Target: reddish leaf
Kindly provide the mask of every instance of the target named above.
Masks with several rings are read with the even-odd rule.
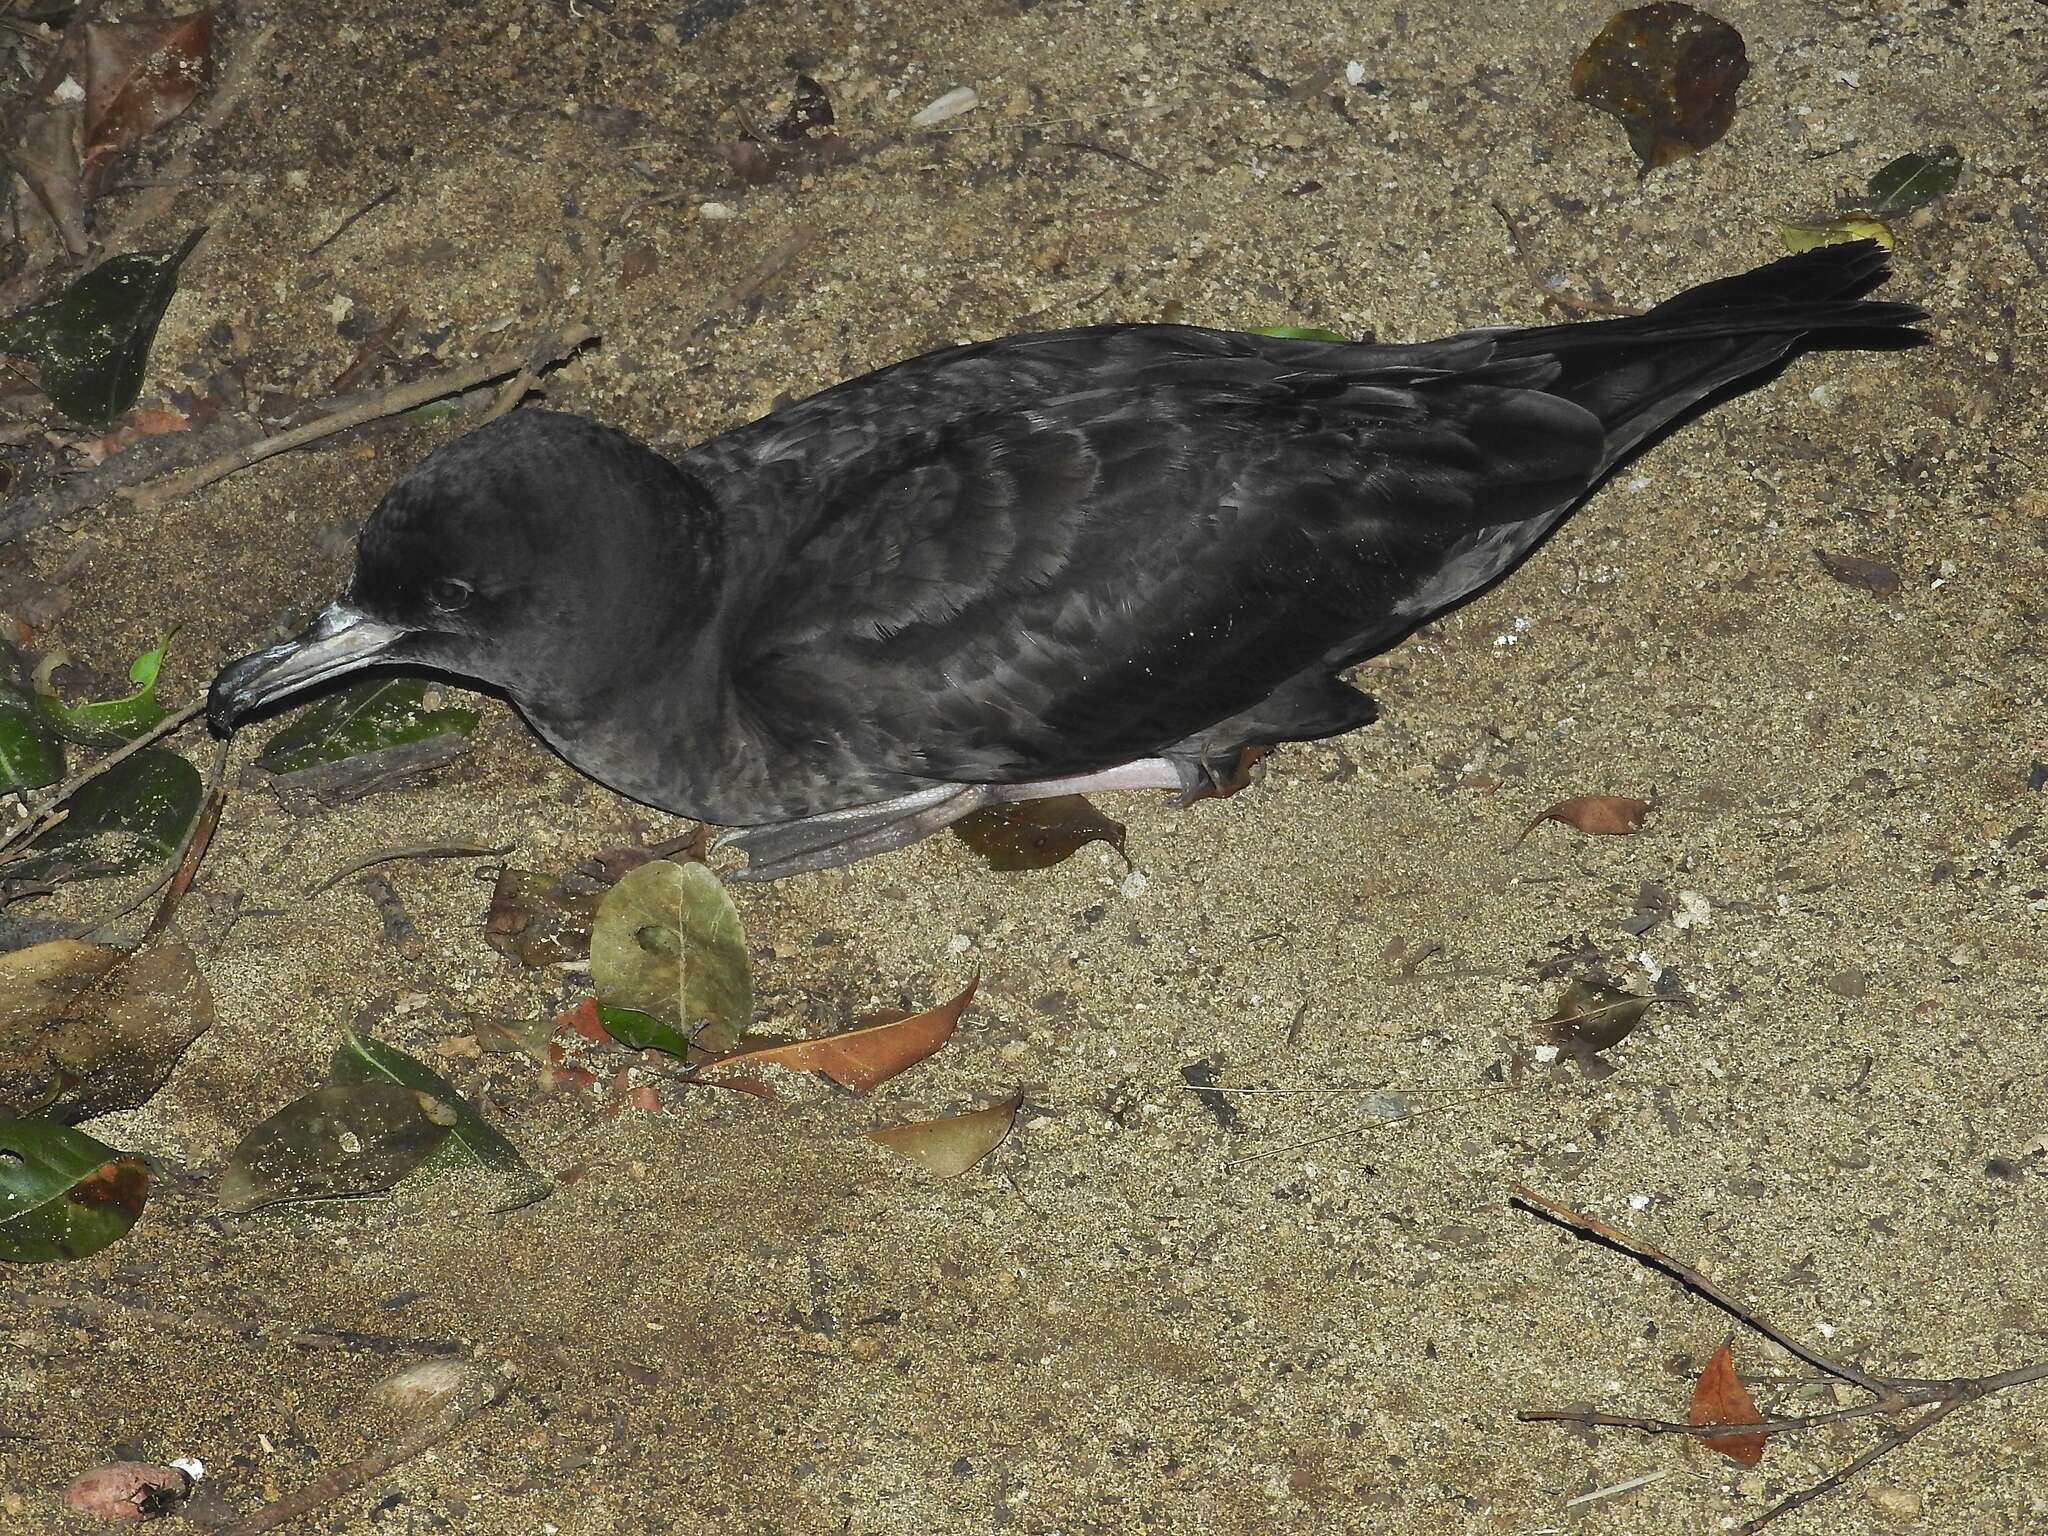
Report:
[[[706,1063],[701,1072],[743,1063],[780,1066],[790,1070],[815,1071],[856,1092],[865,1093],[935,1052],[949,1040],[978,988],[978,978],[951,1002],[905,1018],[813,1039],[795,1041],[736,1052]]]
[[[1651,805],[1648,801],[1616,795],[1582,795],[1563,800],[1550,806],[1529,821],[1516,841],[1516,847],[1538,826],[1547,821],[1564,823],[1583,833],[1594,835],[1630,835],[1640,830]]]
[[[1724,1344],[1707,1363],[1694,1387],[1687,1421],[1694,1425],[1725,1424],[1735,1425],[1760,1423],[1764,1421],[1735,1369],[1729,1348]],[[1710,1437],[1704,1443],[1741,1466],[1754,1466],[1763,1458],[1767,1435]]]
[[[84,128],[85,168],[89,175],[110,160],[129,151],[181,114],[212,79],[213,13],[209,9],[165,22],[96,23],[85,28],[86,93]]]
[[[1644,173],[1706,148],[1725,134],[1734,117],[1736,92],[1750,71],[1741,33],[1717,17],[1672,0],[1659,2],[1613,15],[1576,61],[1571,76],[1572,95],[1621,122]]]

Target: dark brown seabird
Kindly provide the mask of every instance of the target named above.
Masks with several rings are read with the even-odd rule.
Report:
[[[1323,342],[1165,325],[1114,325],[1011,337],[932,353],[849,381],[669,459],[616,430],[569,414],[520,410],[435,451],[394,485],[364,528],[348,589],[298,637],[232,663],[212,684],[208,714],[218,732],[281,697],[375,664],[439,669],[500,690],[570,763],[616,792],[730,829],[755,879],[832,866],[910,843],[987,804],[1099,789],[1172,788],[1190,796],[1235,768],[1243,747],[1333,736],[1374,721],[1376,705],[1338,677],[1516,566],[1621,460],[1703,401],[1758,384],[1801,349],[1910,344],[1921,310],[1862,298],[1886,276],[1886,253],[1867,243],[1826,247],[1682,293],[1638,317],[1554,326],[1481,329],[1414,346]]]

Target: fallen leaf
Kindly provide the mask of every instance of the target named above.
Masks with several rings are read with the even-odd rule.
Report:
[[[157,683],[170,636],[155,647],[137,656],[128,669],[129,680],[136,686],[130,694],[114,699],[66,703],[49,687],[52,674],[70,660],[62,649],[49,651],[31,675],[36,707],[59,735],[72,742],[104,748],[119,747],[157,726],[168,714],[156,697]]]
[[[760,186],[784,177],[809,175],[854,158],[854,151],[845,139],[830,130],[835,117],[829,99],[817,81],[799,73],[791,102],[766,140],[751,132],[719,146],[719,152],[743,182]]]
[[[1868,184],[1869,211],[1876,216],[1888,216],[1912,211],[1934,201],[1952,191],[1961,177],[1965,160],[1954,145],[1944,145],[1932,150],[1906,154],[1887,163],[1872,175]]]
[[[0,350],[36,359],[43,391],[64,414],[95,427],[108,427],[135,403],[160,321],[176,291],[179,270],[205,231],[201,228],[171,252],[116,254],[74,281],[55,299],[0,321]]]
[[[681,1029],[649,1014],[637,1010],[598,1004],[596,1010],[602,1033],[600,1037],[604,1043],[619,1043],[634,1049],[654,1049],[686,1060],[693,1055],[691,1043]],[[704,1052],[700,1050],[693,1053],[701,1059]]]
[[[19,699],[0,696],[0,794],[46,787],[59,782],[64,772],[64,752],[54,727],[31,705]]]
[[[85,95],[83,131],[84,169],[89,179],[181,114],[212,79],[213,12],[205,10],[167,21],[94,22],[84,28]]]
[[[129,1523],[165,1516],[192,1493],[194,1478],[180,1468],[124,1460],[93,1468],[75,1477],[66,1489],[64,1502],[71,1511],[113,1523]]]
[[[1669,0],[1614,14],[1575,62],[1571,77],[1571,95],[1620,121],[1644,174],[1684,156],[1699,153],[1725,135],[1734,118],[1737,90],[1750,72],[1743,39],[1737,30],[1712,14]]]
[[[508,1210],[529,1203],[547,1191],[547,1180],[534,1172],[510,1141],[483,1120],[448,1081],[411,1056],[354,1029],[345,1032],[330,1065],[330,1080],[338,1084],[394,1083],[430,1097],[454,1112],[443,1141],[424,1171],[432,1172],[467,1170],[496,1175],[507,1182],[506,1201],[491,1205],[491,1210]]]
[[[1856,213],[1835,218],[1812,221],[1782,221],[1779,226],[1781,240],[1789,252],[1797,254],[1824,246],[1874,240],[1888,250],[1895,248],[1895,238],[1884,222],[1866,214]]]
[[[125,1155],[72,1128],[41,1119],[0,1119],[0,1262],[45,1262],[85,1258],[114,1243],[134,1225],[146,1202],[151,1175],[141,1158]]]
[[[1762,1423],[1763,1419],[1735,1369],[1729,1347],[1724,1344],[1713,1354],[1694,1386],[1687,1421],[1694,1425],[1726,1424],[1735,1425]],[[1756,1466],[1763,1457],[1767,1435],[1713,1437],[1703,1443],[1743,1467]]]
[[[1899,591],[1902,577],[1896,568],[1885,562],[1847,554],[1837,554],[1816,550],[1816,557],[1826,573],[1838,582],[1880,597],[1891,597]]]
[[[952,824],[954,834],[998,873],[1044,869],[1062,862],[1083,847],[1100,840],[1124,855],[1126,826],[1100,813],[1084,796],[1070,795],[985,807]]]
[[[1550,1038],[1560,1045],[1580,1044],[1593,1050],[1605,1050],[1622,1042],[1639,1024],[1646,1011],[1660,1000],[1631,994],[1595,980],[1580,980],[1572,982],[1561,996],[1551,1017],[1543,1021]]]
[[[800,72],[796,77],[792,99],[782,118],[772,130],[776,138],[785,142],[799,142],[831,127],[836,117],[828,96],[818,81]]]
[[[143,438],[170,434],[186,430],[190,424],[190,418],[180,411],[166,409],[137,407],[128,411],[113,429],[83,445],[87,463],[96,466]]]
[[[448,734],[469,736],[480,718],[476,709],[430,704],[427,691],[439,686],[417,677],[372,678],[318,702],[268,740],[254,762],[261,771],[282,778],[307,769]]]
[[[50,883],[130,874],[171,859],[198,813],[205,793],[198,770],[178,753],[149,747],[80,787],[64,804],[69,814],[36,841],[33,854],[6,864],[0,872],[9,884]]]
[[[953,1178],[969,1170],[998,1146],[1011,1131],[1021,1100],[1021,1095],[985,1108],[949,1117],[875,1129],[866,1133],[867,1138],[916,1163],[940,1178]]]
[[[1514,846],[1519,846],[1536,827],[1550,821],[1560,822],[1589,835],[1630,835],[1640,830],[1652,804],[1648,801],[1616,795],[1582,795],[1558,801],[1533,817],[1523,829]]]
[[[950,1002],[907,1017],[821,1037],[766,1046],[730,1054],[701,1065],[700,1072],[726,1068],[743,1063],[819,1073],[857,1093],[866,1093],[939,1050],[951,1037],[978,989],[978,977]]]
[[[576,875],[557,876],[509,867],[500,870],[483,929],[486,944],[530,969],[584,958],[589,952],[591,930],[605,887]]]
[[[85,224],[85,201],[80,142],[82,110],[75,104],[52,107],[42,104],[30,110],[19,131],[10,161],[52,222],[69,256],[82,257],[91,245]],[[19,350],[8,341],[0,338],[0,350]]]
[[[656,860],[629,872],[602,899],[593,925],[590,949],[592,983],[601,1004],[643,1012],[676,1028],[697,1048],[714,1052],[730,1048],[752,1021],[752,995],[749,963],[739,917],[723,884],[705,865]]]

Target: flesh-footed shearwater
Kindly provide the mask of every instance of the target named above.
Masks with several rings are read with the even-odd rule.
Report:
[[[833,387],[670,458],[613,429],[567,413],[519,410],[436,450],[395,483],[363,529],[349,586],[301,635],[226,666],[208,697],[216,731],[286,695],[370,665],[400,664],[460,674],[503,692],[568,762],[623,795],[726,828],[757,879],[828,867],[908,844],[988,804],[1091,790],[1169,788],[1191,797],[1236,768],[1243,748],[1330,737],[1374,721],[1376,704],[1338,676],[1491,583],[1520,561],[1622,459],[1707,397],[1753,387],[1801,349],[1908,344],[1920,309],[1862,299],[1887,275],[1886,252],[1869,242],[1822,248],[1686,291],[1637,317],[1548,326],[1484,328],[1412,346],[1314,341],[1173,325],[1108,325],[1024,335],[936,351]]]

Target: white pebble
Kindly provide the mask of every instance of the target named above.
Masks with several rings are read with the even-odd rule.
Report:
[[[469,1373],[470,1367],[461,1359],[441,1358],[417,1362],[402,1368],[383,1379],[372,1389],[371,1397],[385,1406],[410,1416],[421,1416],[438,1408],[462,1387]]]
[[[1133,899],[1143,894],[1149,885],[1148,877],[1141,871],[1133,869],[1124,876],[1119,885],[1119,894],[1126,899]]]
[[[1365,67],[1360,61],[1352,60],[1345,65],[1345,77],[1348,84],[1353,87],[1359,86],[1365,78]]]
[[[721,202],[710,201],[700,204],[697,210],[699,217],[704,220],[715,222],[729,221],[737,216],[735,209],[729,205]]]

